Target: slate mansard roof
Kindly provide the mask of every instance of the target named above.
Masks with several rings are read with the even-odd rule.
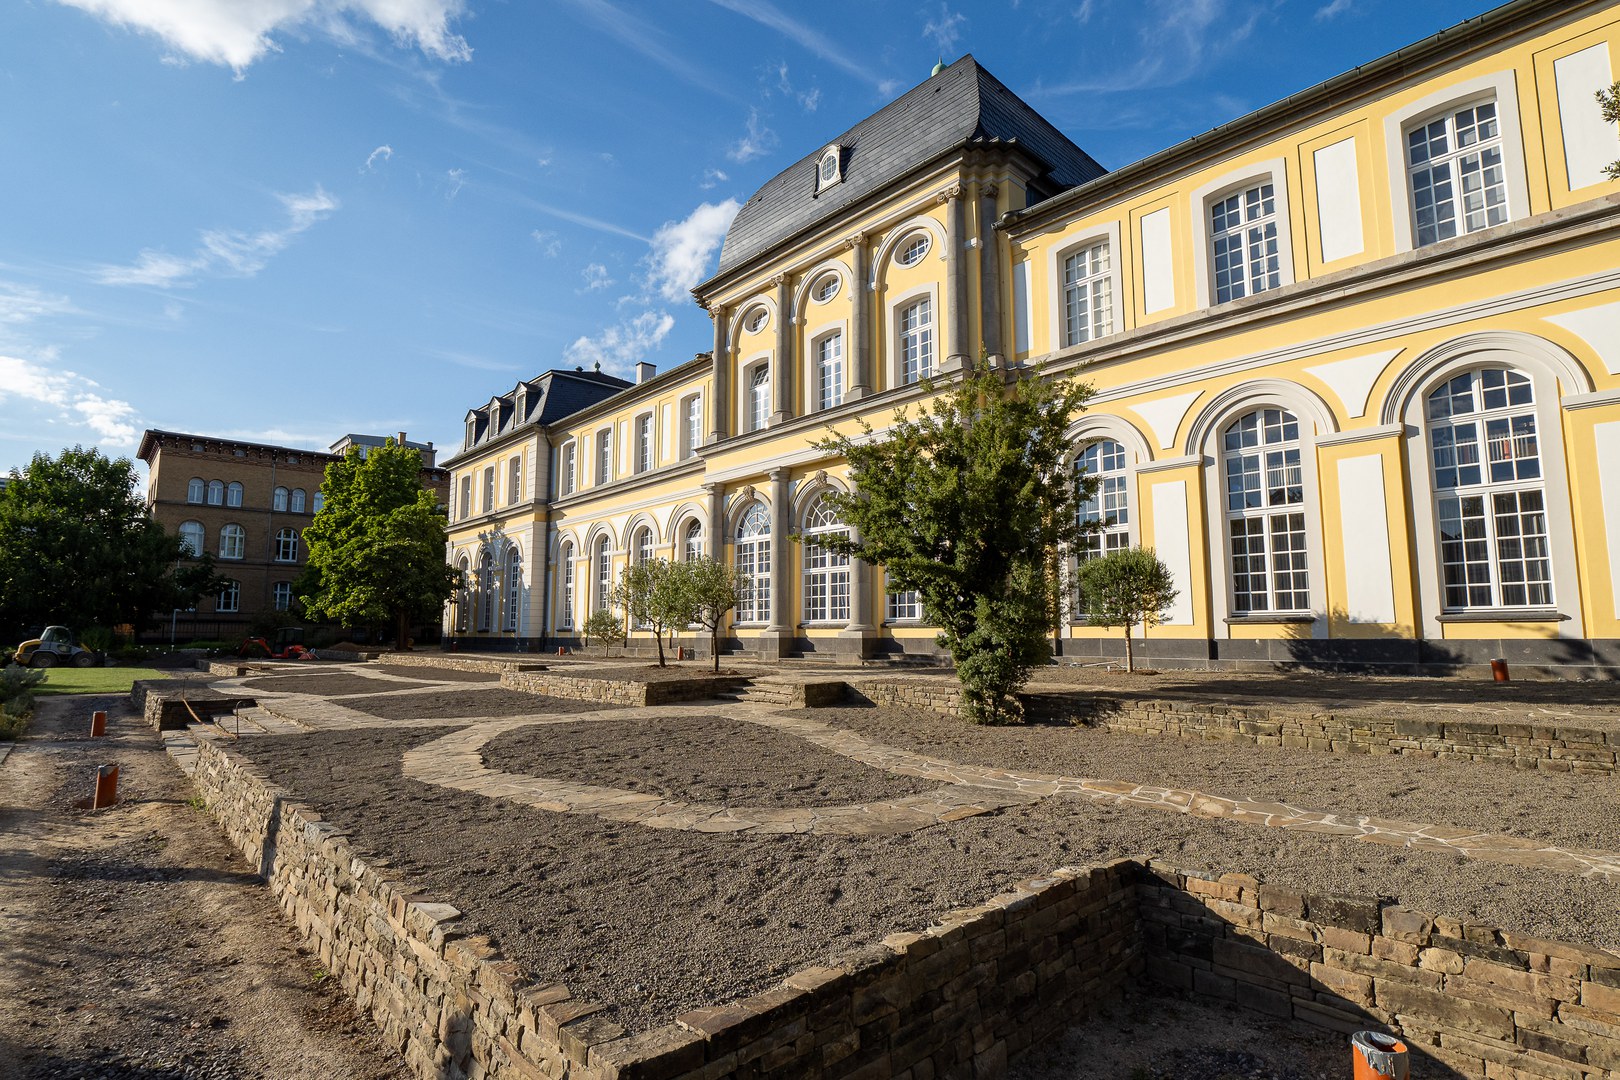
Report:
[[[915,173],[918,166],[954,149],[1013,144],[1034,158],[1046,169],[1036,180],[1039,197],[1055,194],[1102,175],[1106,170],[968,55],[962,58],[829,142],[842,148],[843,180],[817,193],[817,167],[823,148],[795,163],[762,186],[738,212],[726,236],[716,277],[723,275],[804,230],[832,218],[880,190]]]
[[[527,425],[548,425],[589,407],[632,386],[631,382],[598,371],[553,369],[533,379],[518,383],[512,391],[492,399],[488,404],[469,410],[465,417],[470,429],[461,451],[448,460],[447,464],[476,446]]]

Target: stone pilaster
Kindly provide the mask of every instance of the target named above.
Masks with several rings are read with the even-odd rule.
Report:
[[[947,206],[946,253],[946,300],[949,318],[946,323],[945,354],[940,369],[942,373],[961,370],[967,359],[967,326],[968,296],[966,265],[963,250],[966,239],[965,206],[961,187],[952,187],[938,197]]]
[[[849,365],[849,373],[846,400],[860,400],[875,392],[875,382],[873,378],[871,344],[869,339],[871,324],[871,288],[866,237],[859,232],[845,240],[851,254],[851,263],[854,280],[850,283],[851,293],[851,313],[850,336],[846,351]]]
[[[792,309],[791,280],[788,275],[780,275],[774,279],[778,312],[775,354],[772,361],[771,379],[772,409],[768,422],[772,426],[784,422],[792,416],[796,366],[794,360],[795,319]]]
[[[993,184],[981,184],[979,188],[978,215],[979,221],[979,257],[980,323],[983,346],[992,365],[1003,366],[1006,358],[1002,335],[1001,272],[1001,252],[994,224],[997,218],[997,186]]]
[[[732,365],[728,341],[727,312],[724,307],[717,305],[710,308],[709,312],[713,325],[713,347],[712,362],[713,384],[713,400],[710,404],[710,430],[708,442],[713,443],[725,439],[730,432],[731,398],[730,388]]]
[[[789,486],[789,471],[783,467],[770,471],[771,561],[770,571],[771,593],[770,614],[766,628],[758,637],[759,652],[765,657],[774,658],[789,655],[794,641],[793,618],[791,602],[791,541],[789,537],[792,526]]]

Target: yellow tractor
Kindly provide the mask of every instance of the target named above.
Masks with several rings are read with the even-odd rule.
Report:
[[[39,638],[22,642],[16,649],[13,660],[20,665],[44,668],[67,664],[77,667],[92,667],[97,661],[97,654],[75,643],[71,630],[61,626],[48,626]]]

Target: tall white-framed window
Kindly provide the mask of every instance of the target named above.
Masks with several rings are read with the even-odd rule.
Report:
[[[277,532],[275,544],[275,560],[279,562],[296,562],[299,557],[299,535],[296,529],[284,528]]]
[[[608,483],[612,479],[613,471],[613,464],[612,427],[599,430],[595,436],[596,444],[596,484],[600,485]]]
[[[571,540],[565,540],[561,546],[559,558],[560,578],[560,607],[558,623],[559,628],[572,628],[574,624],[576,559],[574,545]]]
[[[230,507],[239,508],[243,505],[244,487],[241,482],[232,482],[227,486],[226,495],[226,506]]]
[[[1299,423],[1294,414],[1283,408],[1269,407],[1250,411],[1229,423],[1222,436],[1225,506],[1232,587],[1232,612],[1238,616],[1267,613],[1308,614],[1311,605],[1307,548],[1307,528]]]
[[[1130,547],[1129,458],[1124,446],[1116,440],[1104,438],[1086,444],[1075,457],[1074,469],[1097,482],[1093,495],[1078,507],[1078,518],[1081,524],[1091,526],[1091,530],[1083,534],[1073,554],[1075,565]],[[1086,602],[1077,585],[1073,594],[1075,616],[1085,615]]]
[[[471,486],[472,482],[471,475],[467,474],[460,479],[459,519],[464,520],[472,515],[472,491]]]
[[[472,579],[469,559],[463,554],[458,564],[460,582],[457,592],[456,617],[456,631],[467,632],[470,626],[473,603]]]
[[[762,503],[755,501],[746,510],[739,521],[735,546],[735,564],[743,580],[742,597],[736,609],[735,620],[740,623],[761,623],[769,621],[771,606],[771,530],[769,513]]]
[[[558,489],[559,496],[568,496],[574,492],[576,484],[576,464],[577,450],[575,442],[570,441],[563,444],[559,450]]]
[[[746,380],[746,406],[745,425],[747,431],[763,430],[766,426],[770,412],[771,389],[770,382],[770,365],[768,361],[762,361],[749,370]]]
[[[702,557],[703,553],[703,526],[697,519],[691,519],[686,523],[682,535],[682,556],[684,561],[692,562]]]
[[[508,504],[516,504],[521,499],[523,486],[522,473],[522,457],[514,456],[508,462]]]
[[[931,296],[923,296],[902,306],[897,313],[899,372],[901,385],[910,385],[935,375],[935,347]]]
[[[290,501],[289,506],[291,512],[301,514],[305,512],[306,506],[307,494],[305,490],[301,488],[293,488],[290,494]]]
[[[287,512],[289,503],[289,490],[284,487],[278,486],[273,490],[272,503],[272,509],[276,512]]]
[[[488,632],[494,628],[495,622],[496,591],[495,586],[495,567],[491,552],[486,549],[480,556],[478,571],[477,598],[478,615],[477,628],[479,632]]]
[[[649,562],[653,559],[654,546],[653,535],[650,527],[643,526],[636,531],[631,548],[633,561],[637,564]]]
[[[1453,108],[1410,127],[1405,133],[1405,157],[1411,204],[1414,246],[1419,247],[1505,223],[1509,218],[1508,186],[1497,102],[1492,98]]]
[[[814,344],[814,391],[818,410],[828,410],[836,407],[842,403],[844,391],[844,373],[843,336],[841,331],[833,331],[817,339]]]
[[[505,629],[509,632],[515,632],[519,629],[520,604],[522,589],[522,564],[521,553],[515,543],[508,546],[505,563]]]
[[[290,582],[276,582],[273,587],[273,604],[276,611],[288,611],[291,606],[293,588]]]
[[[223,505],[224,499],[225,487],[222,481],[218,480],[213,480],[209,482],[207,490],[207,504],[216,506]]]
[[[495,499],[495,470],[493,466],[485,467],[483,475],[483,488],[482,509],[485,514],[494,511]]]
[[[833,553],[821,542],[823,538],[836,535],[847,535],[848,529],[837,517],[826,499],[818,496],[806,510],[802,521],[803,595],[804,619],[807,623],[826,622],[847,622],[850,617],[850,556]]]
[[[206,483],[201,477],[195,477],[188,480],[187,495],[187,503],[202,504],[205,500]]]
[[[223,526],[220,532],[219,549],[219,557],[223,559],[243,559],[245,555],[245,529],[238,524],[231,523]]]
[[[650,471],[654,464],[653,429],[653,418],[651,414],[645,414],[636,418],[634,426],[635,454],[635,472],[639,474]]]
[[[181,524],[178,530],[179,537],[187,554],[196,557],[202,554],[205,541],[205,530],[203,525],[196,521],[186,521]]]
[[[1279,209],[1274,183],[1268,180],[1239,188],[1210,202],[1208,211],[1213,303],[1223,303],[1279,287],[1282,282],[1282,261],[1279,232]]]
[[[593,557],[593,570],[595,587],[593,611],[610,610],[613,585],[613,579],[611,549],[608,537],[604,534],[597,541]]]
[[[1444,609],[1454,611],[1488,608],[1551,608],[1555,603],[1543,464],[1538,435],[1534,385],[1526,375],[1510,368],[1488,367],[1459,373],[1429,393],[1425,410],[1435,497]]]
[[[1063,346],[1075,345],[1109,335],[1113,332],[1113,301],[1111,259],[1108,238],[1102,238],[1066,255],[1063,261]]]
[[[216,597],[215,610],[219,613],[234,613],[240,611],[240,582],[228,578],[222,585]]]
[[[681,407],[682,416],[679,451],[681,460],[689,459],[703,443],[702,424],[702,399],[700,395],[691,395],[683,400]]]

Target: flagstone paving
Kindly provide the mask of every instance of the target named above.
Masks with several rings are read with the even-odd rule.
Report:
[[[731,702],[527,715],[494,720],[478,715],[417,720],[388,720],[311,695],[259,691],[259,708],[243,711],[240,735],[433,727],[457,729],[403,754],[403,775],[419,781],[561,813],[578,813],[655,828],[717,833],[863,835],[898,834],[1056,796],[1081,798],[1104,804],[1142,807],[1245,825],[1343,837],[1369,843],[1567,873],[1620,884],[1620,853],[1556,846],[1522,838],[1439,824],[1394,820],[1341,809],[1325,810],[1179,788],[966,765],[883,745],[858,734],[799,716],[782,715],[771,705]],[[765,726],[880,770],[939,782],[941,787],[908,797],[830,807],[746,807],[684,802],[652,794],[503,771],[484,762],[484,747],[497,736],[523,727],[668,717],[685,710]],[[458,684],[476,711],[476,695],[489,686]],[[212,726],[193,725],[202,737],[229,737]],[[379,697],[420,693],[421,686],[402,686]],[[237,680],[225,680],[216,685],[228,692]],[[379,673],[367,675],[385,681],[404,681]]]

